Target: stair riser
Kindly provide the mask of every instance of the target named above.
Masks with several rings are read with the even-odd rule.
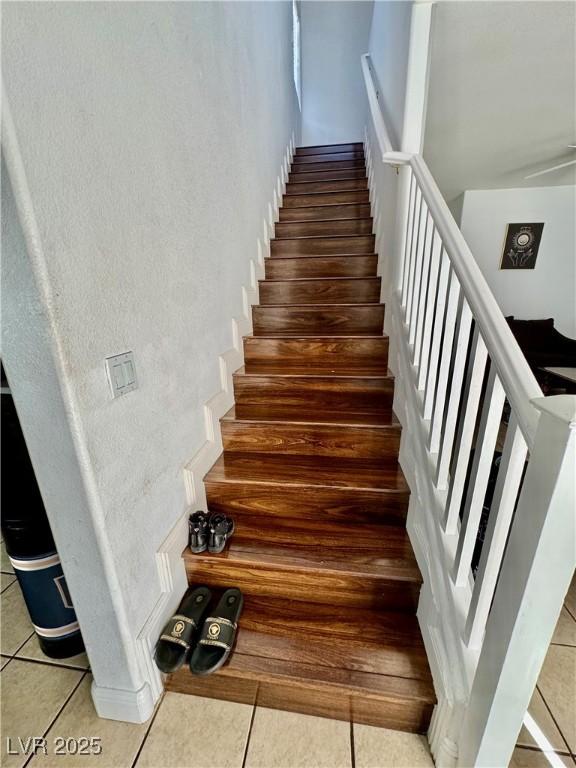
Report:
[[[288,366],[297,365],[326,366],[327,370],[344,369],[348,366],[368,366],[381,367],[384,373],[387,369],[388,337],[340,339],[334,338],[298,339],[289,339],[244,337],[244,355],[246,370],[250,371],[250,364],[271,363],[278,367],[284,363]]]
[[[298,167],[289,173],[288,182],[306,182],[330,180],[345,179],[355,179],[366,178],[366,168],[337,170],[315,171],[310,171],[306,168]]]
[[[364,153],[361,149],[347,152],[327,153],[322,153],[314,155],[294,155],[292,168],[307,165],[311,163],[340,161],[359,160],[364,161]]]
[[[298,182],[288,182],[286,186],[285,200],[287,196],[294,195],[346,191],[367,190],[367,181],[364,177],[360,179],[352,179],[320,181]]]
[[[306,194],[285,195],[283,201],[283,209],[306,207],[311,206],[315,207],[336,204],[364,203],[365,204],[369,203],[369,194],[368,190],[359,190],[361,191]]]
[[[289,172],[309,172],[318,171],[322,172],[336,170],[362,169],[366,175],[366,167],[363,159],[351,159],[349,160],[344,160],[336,161],[307,163],[307,164],[300,166],[293,165]]]
[[[238,521],[241,515],[257,515],[263,518],[295,518],[321,522],[326,520],[345,523],[356,522],[360,524],[404,525],[406,516],[409,497],[409,493],[362,490],[351,488],[320,488],[312,486],[291,487],[284,485],[273,487],[266,484],[246,483],[205,482],[209,510],[235,516]]]
[[[279,258],[265,260],[265,277],[270,280],[285,280],[305,278],[342,277],[376,277],[378,257],[374,255],[365,256],[355,255],[353,256],[342,256]]]
[[[282,238],[301,237],[325,235],[327,236],[336,235],[357,235],[372,234],[373,226],[372,218],[361,219],[326,221],[295,222],[279,223],[275,224],[275,234],[276,238]]]
[[[225,672],[205,678],[198,678],[185,670],[168,678],[166,689],[170,691],[224,700],[316,716],[417,733],[425,733],[428,728],[434,704],[414,700],[394,699],[388,696],[384,699],[354,694],[344,695],[340,690],[332,692],[287,682],[263,682],[230,672]]]
[[[377,303],[380,298],[380,286],[381,280],[378,276],[367,278],[319,278],[308,280],[266,281],[260,281],[259,287],[260,305],[308,304],[312,305],[333,304]]]
[[[238,564],[217,557],[209,558],[199,557],[186,561],[186,570],[189,583],[209,584],[214,588],[224,588],[234,585],[247,595],[362,608],[374,608],[404,612],[412,612],[416,610],[419,591],[419,584],[380,578],[365,574],[361,576],[340,572],[305,571],[299,568],[275,568],[270,565],[261,566],[254,562]]]
[[[341,411],[359,413],[381,413],[391,410],[394,390],[393,378],[368,378],[356,377],[352,378],[257,375],[234,375],[234,390],[237,416],[241,418],[241,406],[272,405],[276,408],[294,407],[296,414],[298,408],[311,408],[323,411]]]
[[[222,420],[221,427],[224,451],[277,454],[297,456],[323,456],[362,459],[397,459],[400,439],[400,430],[395,427],[361,427],[346,425],[317,424],[280,422],[232,421]]]
[[[252,307],[253,327],[254,335],[301,335],[315,336],[324,335],[339,336],[362,335],[376,335],[382,333],[384,318],[384,305],[361,306],[361,305],[335,306],[328,305],[324,307],[309,307],[256,306]]]
[[[370,254],[374,252],[375,242],[374,235],[351,235],[353,236],[300,238],[278,240],[274,238],[270,244],[270,252],[272,257],[286,255],[319,255],[342,254]]]
[[[371,208],[369,204],[350,204],[346,205],[337,205],[315,206],[307,208],[281,208],[279,214],[280,223],[291,222],[325,220],[352,219],[357,219],[370,218],[371,214]]]
[[[305,155],[333,154],[335,153],[363,151],[364,147],[362,142],[357,142],[353,143],[347,143],[332,145],[320,145],[296,148],[294,157],[299,157]]]

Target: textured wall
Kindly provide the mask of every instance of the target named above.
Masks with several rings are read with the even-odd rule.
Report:
[[[154,554],[185,508],[183,466],[204,441],[203,403],[219,389],[218,355],[232,346],[231,318],[241,312],[241,285],[249,280],[249,259],[254,256],[284,153],[299,116],[292,78],[292,12],[290,3],[70,3],[11,3],[3,7],[3,72],[42,251],[36,270],[39,315],[48,311],[44,342],[58,351],[61,378],[48,376],[32,385],[32,378],[43,374],[18,362],[24,329],[31,303],[12,301],[12,343],[3,351],[35,463],[47,464],[59,422],[35,430],[35,416],[57,395],[63,399],[61,414],[77,432],[85,483],[89,483],[112,576],[106,584],[92,571],[82,597],[112,590],[122,602],[130,633],[137,634],[159,594]],[[113,401],[105,373],[104,358],[130,349],[134,352],[140,389]],[[49,516],[82,514],[66,504],[66,483],[45,487]],[[100,685],[113,685],[116,673],[113,665],[94,665]],[[64,476],[78,456],[54,465]],[[67,569],[82,572],[82,550]],[[3,290],[19,290],[17,273]]]
[[[301,5],[302,125],[302,145],[326,144],[353,141],[363,141],[366,116],[366,100],[360,58],[367,50],[373,3],[361,0],[350,2],[305,0]]]
[[[542,188],[467,191],[464,195],[461,217],[461,229],[492,291],[505,315],[513,314],[519,319],[532,319],[555,318],[555,327],[562,333],[576,339],[576,235],[574,223],[574,213],[576,209],[576,186]],[[545,222],[535,270],[499,270],[507,223]]]
[[[412,4],[411,0],[375,0],[374,9],[369,41],[369,50],[381,96],[379,101],[390,132],[392,141],[397,150],[401,148],[402,142],[404,115]]]

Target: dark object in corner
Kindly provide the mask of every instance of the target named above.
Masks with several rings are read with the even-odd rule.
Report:
[[[506,319],[538,382],[546,395],[557,384],[557,380],[553,383],[551,375],[541,369],[545,367],[576,367],[576,340],[566,337],[554,328],[554,318],[538,320],[519,320],[510,315]]]

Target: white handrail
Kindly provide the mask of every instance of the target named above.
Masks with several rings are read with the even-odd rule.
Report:
[[[498,371],[508,398],[517,415],[520,427],[529,446],[532,447],[538,421],[538,413],[529,401],[542,396],[542,392],[501,311],[472,253],[450,211],[427,165],[421,155],[395,151],[382,113],[370,67],[370,55],[365,53],[362,57],[362,66],[371,114],[383,161],[393,165],[409,165],[414,173],[445,249],[478,325],[492,360]]]
[[[381,111],[378,99],[378,94],[375,87],[371,69],[370,54],[366,53],[361,56],[361,63],[364,80],[366,87],[370,109],[383,161],[388,164],[396,165],[403,164],[409,161],[410,155],[395,151]]]

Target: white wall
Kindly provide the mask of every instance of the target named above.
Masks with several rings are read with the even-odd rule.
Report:
[[[461,229],[489,285],[505,315],[511,314],[520,319],[532,319],[555,318],[555,328],[564,334],[576,339],[576,186],[542,188],[467,191],[464,196],[461,218]],[[534,270],[499,270],[507,223],[544,222],[542,239]]]
[[[329,0],[324,2],[306,0],[300,3],[302,61],[302,145],[328,144],[363,140],[366,115],[366,101],[361,68],[361,55],[367,51],[373,3],[361,0],[344,2]]]
[[[5,150],[22,224],[21,233],[8,197],[4,248],[12,248],[13,267],[4,279],[4,360],[81,622],[98,686],[136,690],[142,683],[137,669],[123,675],[117,662],[149,616],[160,594],[155,553],[186,508],[182,468],[205,440],[203,404],[220,389],[218,355],[232,346],[231,317],[243,313],[241,285],[249,282],[249,260],[255,255],[285,152],[299,117],[292,76],[292,3],[50,3],[13,3],[3,6],[3,76],[14,122],[14,137]],[[140,389],[113,401],[103,359],[128,350],[134,351]],[[35,295],[27,302],[18,298],[25,282]],[[63,433],[70,434],[64,455],[61,443]],[[49,420],[43,412],[57,402]]]
[[[409,47],[411,14],[413,3],[409,0],[375,0],[374,10],[369,40],[369,50],[381,96],[380,103],[394,145],[397,149],[401,148],[403,130]]]

